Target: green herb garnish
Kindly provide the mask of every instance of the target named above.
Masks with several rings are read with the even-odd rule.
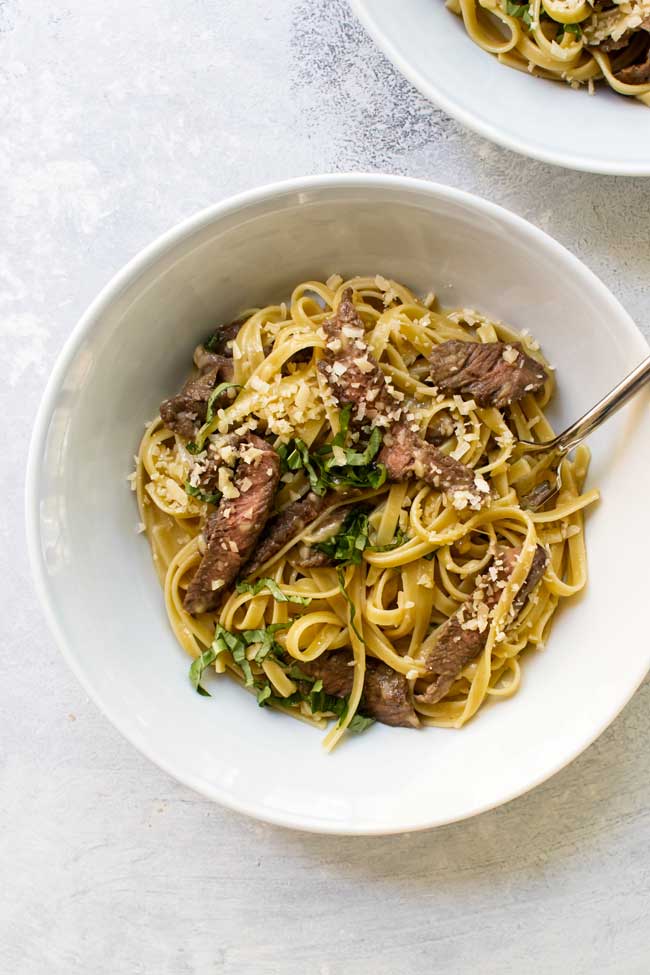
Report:
[[[312,547],[324,553],[332,560],[340,564],[349,564],[360,565],[363,551],[368,547],[369,529],[369,522],[367,513],[363,509],[353,508],[345,517],[337,534],[323,542],[317,543]]]
[[[347,438],[351,414],[351,406],[347,405],[341,412],[339,420],[340,431],[332,440],[311,451],[304,442],[298,438],[280,446],[278,450],[284,472],[304,470],[309,478],[311,489],[321,497],[329,489],[339,490],[346,487],[375,488],[379,487],[385,482],[387,474],[385,465],[373,462],[381,447],[382,435],[378,427],[373,428],[368,443],[362,452],[344,446]],[[344,450],[345,462],[340,464],[334,455],[334,447]]]
[[[214,416],[214,407],[217,399],[227,390],[233,388],[241,388],[239,384],[231,382],[224,382],[216,386],[211,393],[207,403],[206,418],[206,425],[210,423]]]
[[[189,481],[186,481],[184,486],[186,493],[190,496],[195,498],[200,501],[216,505],[221,500],[221,492],[217,491],[212,493],[203,491],[200,487],[191,485]]]
[[[223,382],[213,389],[207,402],[206,419],[198,432],[195,440],[187,442],[185,446],[189,453],[193,455],[200,453],[204,448],[205,439],[210,433],[210,427],[214,418],[214,408],[216,401],[222,393],[231,388],[241,388],[239,384],[228,382]]]
[[[404,544],[410,540],[409,536],[400,528],[398,527],[392,540],[392,541],[384,545],[378,546],[371,546],[370,550],[374,552],[383,552],[390,551]]]
[[[323,680],[314,678],[306,674],[298,665],[294,664],[286,672],[287,676],[295,680],[311,685],[308,690],[299,689],[286,698],[279,697],[273,694],[271,686],[268,681],[261,685],[257,697],[259,706],[273,705],[271,706],[290,707],[305,702],[309,704],[312,714],[333,714],[341,723],[346,716],[349,704],[349,697],[336,697],[325,692],[323,688]],[[374,719],[357,713],[353,716],[347,729],[353,733],[360,733],[374,723]]]
[[[577,39],[582,38],[582,29],[579,23],[573,24],[561,24],[555,38],[555,42],[561,42],[566,34],[571,34]]]
[[[254,682],[247,654],[248,648],[255,644],[260,644],[253,659],[259,665],[269,654],[279,657],[283,656],[284,650],[274,639],[274,635],[277,631],[288,627],[290,623],[276,623],[262,629],[246,630],[239,633],[233,633],[219,624],[216,625],[214,638],[210,648],[203,652],[190,666],[189,676],[193,687],[204,696],[211,696],[199,683],[204,670],[212,664],[222,652],[230,652],[234,661],[243,672],[246,685],[251,686]]]
[[[270,624],[268,627],[242,631],[241,636],[248,646],[255,644],[260,644],[254,658],[256,663],[261,664],[264,659],[270,655],[277,657],[283,656],[284,651],[280,644],[275,641],[274,637],[275,633],[282,629],[286,629],[291,623],[282,623]]]
[[[363,639],[354,622],[356,611],[354,604],[345,587],[345,574],[343,568],[339,567],[337,570],[337,574],[339,589],[349,606],[350,624],[353,631],[361,643],[364,643]]]
[[[216,637],[214,643],[197,658],[192,663],[189,670],[189,676],[191,684],[198,693],[203,696],[211,696],[207,690],[201,685],[200,681],[203,673],[207,667],[214,663],[218,656],[225,648],[215,646]]]
[[[375,719],[356,713],[355,713],[346,729],[347,730],[353,733],[362,733],[366,728],[375,723]]]
[[[253,595],[257,595],[266,588],[277,602],[290,602],[302,605],[309,605],[311,601],[311,597],[294,595],[288,595],[283,592],[275,580],[269,577],[262,577],[254,582],[240,581],[236,582],[236,591],[239,593],[249,593]]]
[[[513,0],[506,0],[506,5],[505,12],[509,15],[521,19],[529,28],[533,22],[529,4],[518,4],[511,1]]]

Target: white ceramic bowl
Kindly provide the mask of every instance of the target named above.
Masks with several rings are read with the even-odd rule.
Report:
[[[51,376],[36,423],[29,462],[27,500],[29,547],[38,590],[60,647],[89,694],[123,734],[158,765],[194,789],[230,807],[283,825],[323,832],[384,833],[430,827],[469,816],[521,794],[565,765],[595,739],[628,700],[650,666],[645,614],[650,601],[646,546],[650,533],[650,421],[646,404],[638,400],[593,439],[594,461],[590,482],[602,486],[603,500],[588,520],[591,581],[585,596],[560,612],[547,650],[526,656],[521,690],[513,699],[486,708],[462,731],[431,729],[420,732],[377,726],[326,756],[321,749],[321,732],[260,708],[230,680],[220,681],[212,698],[197,697],[187,679],[188,661],[169,630],[146,539],[135,531],[138,515],[126,480],[144,424],[185,376],[194,346],[213,324],[236,314],[242,307],[284,298],[296,282],[333,273],[379,273],[404,281],[422,293],[436,287],[446,304],[478,307],[538,336],[558,371],[557,423],[575,418],[646,354],[646,343],[618,302],[578,260],[534,226],[492,204],[447,187],[397,177],[342,175],[300,179],[247,193],[208,209],[176,227],[132,260],[101,293],[74,330]]]
[[[650,175],[650,110],[637,100],[619,96],[600,84],[594,97],[585,89],[579,91],[505,67],[475,45],[466,32],[461,19],[450,12],[440,0],[351,0],[352,7],[371,35],[399,70],[425,95],[466,126],[500,145],[540,160],[584,171],[622,175]]]

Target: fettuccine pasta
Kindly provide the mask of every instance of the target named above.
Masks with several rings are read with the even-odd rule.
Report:
[[[296,286],[289,302],[247,311],[227,343],[231,383],[188,439],[158,417],[146,427],[131,479],[175,638],[193,661],[193,686],[218,700],[218,681],[206,679],[210,671],[231,676],[256,695],[260,704],[328,730],[324,744],[331,749],[348,730],[360,730],[375,717],[388,723],[460,728],[488,701],[511,697],[521,685],[524,649],[546,645],[559,600],[581,591],[587,578],[583,517],[598,492],[583,489],[590,456],[583,446],[562,463],[562,492],[535,509],[524,503],[534,486],[555,481],[553,455],[521,453],[516,440],[548,441],[554,434],[544,411],[554,389],[553,372],[533,339],[469,309],[442,310],[431,295],[421,300],[405,286],[381,277],[333,278],[326,282],[308,281]],[[347,299],[364,330],[355,332],[361,373],[376,369],[415,436],[466,469],[487,494],[478,496],[433,486],[414,469],[400,480],[375,446],[391,444],[403,419],[365,423],[343,405],[333,379],[345,379],[336,359],[341,344],[327,324]],[[188,591],[220,517],[244,499],[246,456],[260,457],[259,448],[246,446],[228,469],[229,455],[249,437],[279,454],[277,484],[252,552],[214,610],[188,612]],[[516,366],[517,348],[543,370],[544,386],[504,408],[478,405],[473,396],[442,391],[429,377],[428,361],[435,348],[459,342],[502,343],[505,370]],[[250,575],[248,570],[280,515],[309,496],[329,503]],[[459,633],[481,650],[440,683],[441,665],[429,662],[454,618]],[[520,599],[538,552],[542,553],[541,576],[523,606]],[[209,493],[200,479],[214,459],[220,470]],[[326,663],[338,661],[338,693]],[[429,692],[435,674],[438,692]]]
[[[447,7],[461,18],[469,35],[477,45],[507,66],[552,80],[567,82],[575,88],[585,84],[593,91],[594,82],[603,81],[618,94],[635,97],[650,105],[650,0],[607,0],[603,3],[592,0],[533,0],[529,3],[516,0],[447,0]]]

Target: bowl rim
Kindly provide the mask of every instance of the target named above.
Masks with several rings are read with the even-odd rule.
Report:
[[[51,591],[41,544],[40,517],[40,490],[47,437],[61,382],[85,337],[91,332],[94,324],[125,288],[175,245],[212,223],[249,205],[294,193],[342,188],[370,188],[406,191],[454,201],[526,233],[544,249],[580,271],[603,302],[610,307],[630,344],[638,346],[640,355],[647,354],[649,345],[626,310],[594,272],[554,238],[512,211],[473,194],[435,182],[396,175],[354,172],[297,177],[246,190],[205,208],[184,219],[139,251],[110,279],[77,322],[58,355],[38,407],[29,447],[25,487],[25,513],[28,556],[37,597],[59,650],[89,697],[116,729],[148,759],[173,778],[198,793],[230,809],[275,825],[322,834],[351,835],[386,835],[430,829],[475,816],[521,796],[565,768],[602,734],[633,696],[650,669],[650,647],[644,664],[631,675],[630,689],[624,700],[617,700],[598,725],[547,769],[494,800],[479,802],[459,815],[440,817],[430,815],[379,826],[301,817],[299,813],[268,810],[256,799],[241,800],[229,795],[225,788],[199,780],[168,762],[135,724],[128,719],[85,674],[82,662],[59,622],[54,596]]]
[[[496,126],[486,121],[479,115],[462,107],[452,98],[441,92],[433,82],[407,59],[403,57],[389,36],[384,33],[372,15],[369,0],[349,0],[352,10],[375,43],[405,78],[423,95],[467,128],[494,143],[524,156],[557,166],[594,174],[637,177],[650,176],[650,156],[647,163],[604,162],[596,157],[586,156],[577,153],[547,150],[542,147],[531,146],[523,139],[504,133]]]

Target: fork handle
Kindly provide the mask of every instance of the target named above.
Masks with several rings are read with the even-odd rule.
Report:
[[[578,420],[557,436],[551,445],[563,452],[572,449],[623,406],[650,380],[650,354],[624,379],[601,400]]]

